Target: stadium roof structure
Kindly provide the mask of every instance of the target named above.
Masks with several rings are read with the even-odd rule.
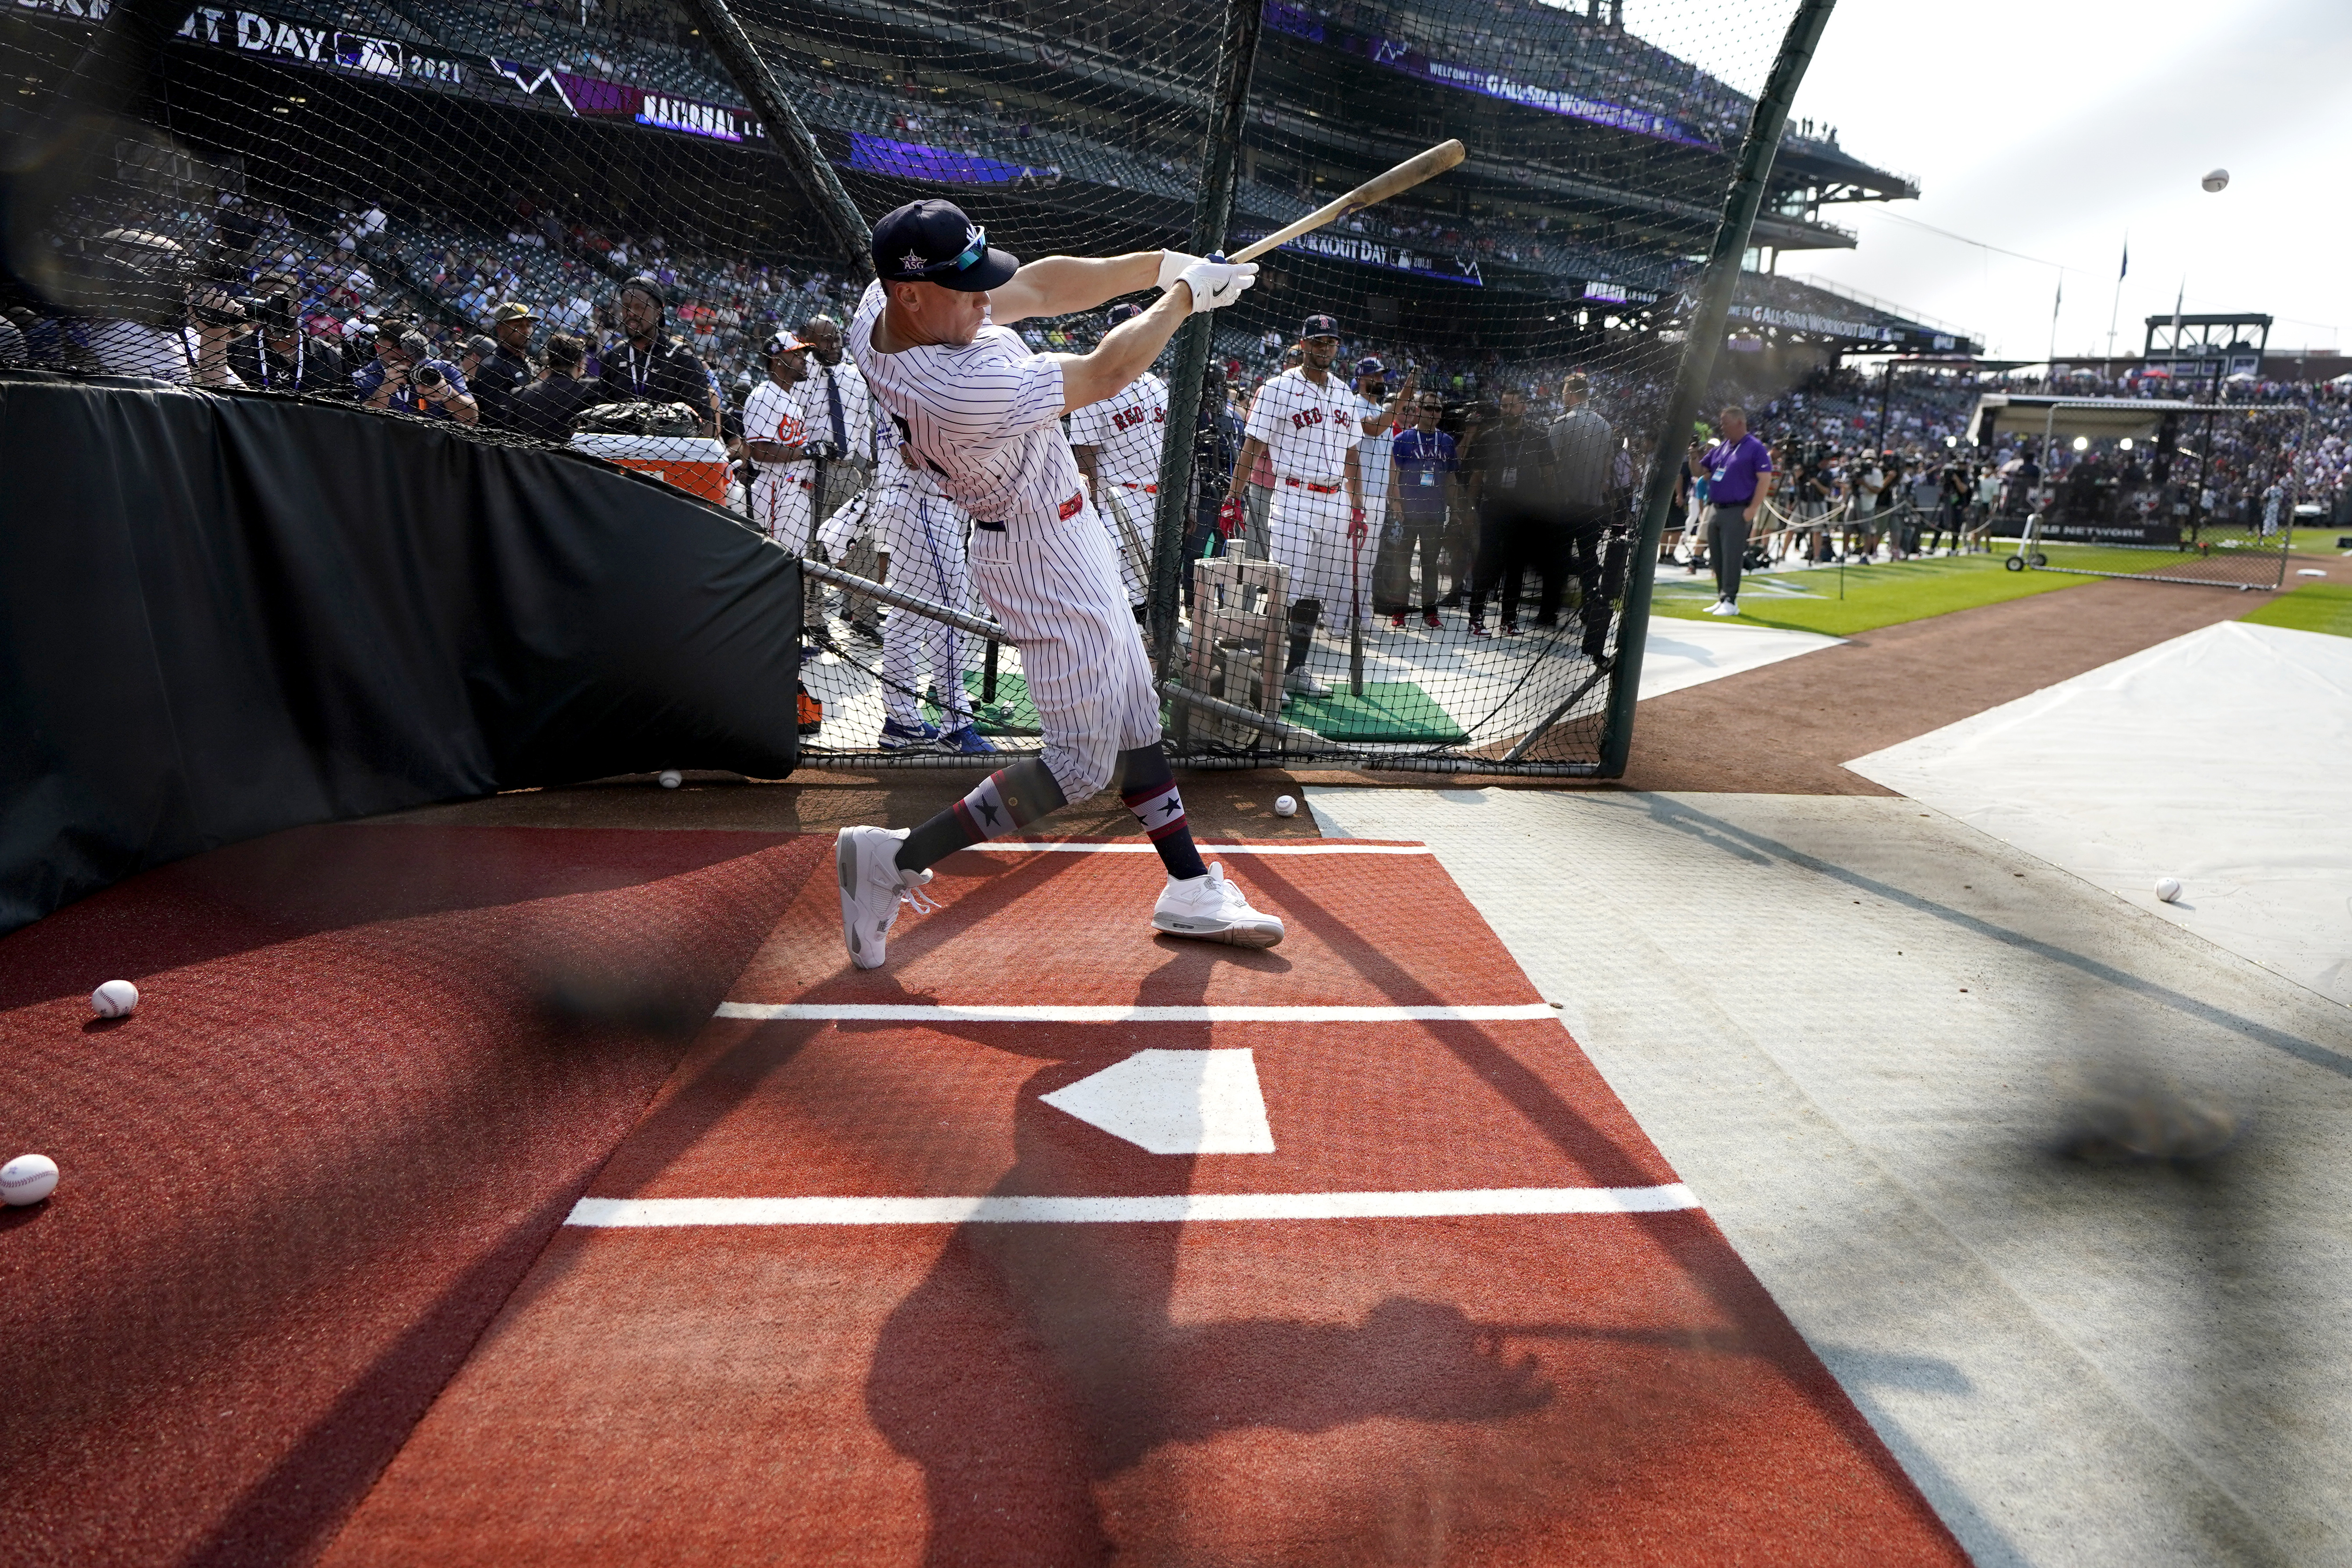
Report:
[[[2168,420],[2200,412],[2243,412],[2243,406],[2171,400],[2125,398],[2070,398],[2050,395],[1987,394],[1979,397],[1967,426],[1978,445],[1990,445],[1998,428],[2024,429],[2055,437],[2149,438],[2160,433]]]
[[[1471,155],[1441,184],[1294,243],[1283,258],[1361,294],[1397,296],[1402,315],[1466,323],[1502,310],[1536,321],[1598,318],[1636,331],[1683,304],[1752,100],[1609,20],[1549,5],[1358,0],[1339,16],[1286,0],[1268,0],[1230,239],[1268,232],[1445,134],[1460,134]],[[1044,229],[1139,249],[1188,233],[1198,184],[1203,84],[1174,52],[1138,46],[1180,24],[1143,0],[1106,0],[1076,37],[1040,32],[1023,4],[955,0],[737,0],[738,16],[834,163],[891,200],[963,184],[989,191],[994,204],[1062,215]],[[222,117],[274,134],[332,135],[341,76],[356,89],[405,89],[529,116],[542,134],[487,116],[472,136],[514,153],[513,167],[578,168],[555,120],[618,134],[566,182],[625,190],[635,225],[691,233],[694,204],[625,174],[631,134],[670,138],[667,159],[767,142],[767,133],[716,59],[684,35],[577,24],[560,8],[537,10],[520,30],[505,0],[252,0],[287,15],[197,8],[181,30],[180,47],[203,51],[222,84],[250,68],[250,100],[227,102]],[[1967,350],[1966,335],[1831,289],[1748,276],[1734,310],[1735,331],[1849,349]],[[1772,251],[1852,247],[1854,236],[1819,218],[1823,205],[1916,195],[1912,181],[1872,168],[1828,139],[1796,133],[1784,144],[1754,240]],[[818,232],[792,181],[758,188],[713,174],[742,198],[730,223],[784,252],[810,253]],[[487,204],[510,181],[495,159],[477,168],[410,174],[389,161],[381,190],[420,203],[463,204],[446,176],[459,174]],[[320,76],[325,98],[287,97],[268,73],[290,68]],[[81,18],[76,0],[18,0],[17,11]],[[336,50],[300,47],[331,26]]]
[[[1967,363],[1984,345],[1958,329],[1911,316],[1882,302],[1869,300],[1812,281],[1748,271],[1739,279],[1730,313],[1732,327],[1775,340],[1827,345],[1841,353],[1895,353],[1951,357],[1954,363]]]

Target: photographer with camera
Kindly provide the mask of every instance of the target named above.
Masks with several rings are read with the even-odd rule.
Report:
[[[240,384],[229,363],[229,348],[242,329],[247,311],[223,280],[202,270],[176,241],[150,231],[117,227],[100,235],[92,246],[94,297],[99,306],[88,339],[101,373],[213,386]]]
[[[479,412],[457,365],[433,357],[430,344],[422,332],[412,331],[402,333],[388,358],[382,344],[378,354],[384,370],[382,378],[364,402],[367,407],[456,421],[471,426],[478,421]]]

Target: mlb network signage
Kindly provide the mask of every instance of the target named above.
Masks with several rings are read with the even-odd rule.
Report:
[[[1366,36],[1327,26],[1321,18],[1276,0],[1264,0],[1265,24],[1277,30],[1315,42],[1325,43],[1383,67],[1437,84],[1489,96],[1548,112],[1688,145],[1714,147],[1719,145],[1679,120],[1566,91],[1543,88],[1498,73],[1434,59],[1404,42]]]
[[[675,97],[629,85],[573,75],[494,58],[491,61],[499,78],[529,96],[545,89],[574,117],[623,118],[651,127],[725,142],[765,141],[758,121],[741,110]]]

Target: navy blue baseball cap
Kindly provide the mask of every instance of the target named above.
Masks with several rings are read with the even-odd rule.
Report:
[[[930,282],[956,291],[984,292],[1009,281],[1020,265],[1014,257],[988,246],[984,229],[974,224],[955,204],[935,198],[908,203],[886,216],[873,227],[872,252],[877,276],[885,282]]]
[[[1129,301],[1113,305],[1106,314],[1106,328],[1115,328],[1126,321],[1143,314],[1143,307]]]
[[[1325,314],[1316,314],[1307,317],[1298,334],[1301,340],[1321,337],[1339,337],[1339,326],[1334,318]]]
[[[1368,375],[1385,374],[1386,368],[1382,361],[1376,357],[1368,356],[1357,362],[1354,370],[1355,374],[1359,378]]]

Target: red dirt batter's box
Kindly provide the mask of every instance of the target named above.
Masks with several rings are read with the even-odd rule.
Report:
[[[737,1561],[979,1563],[1155,1563],[1962,1562],[1917,1492],[1702,1213],[1155,1223],[691,1226],[565,1230],[330,1554],[334,1562]],[[1659,1185],[1674,1176],[1556,1022],[921,1024],[719,1021],[592,1189],[602,1198],[1212,1194]],[[1234,857],[1235,872],[1292,926],[1283,948],[1247,954],[1141,934],[1159,866],[1150,856],[1035,854],[982,880],[942,877],[943,910],[904,921],[889,969],[858,975],[842,964],[826,879],[796,902],[733,994],[736,1002],[1411,1006],[1528,1002],[1528,984],[1433,859],[1408,856]],[[1276,1146],[1273,1154],[1151,1156],[1039,1099],[1141,1048],[1251,1048]]]

